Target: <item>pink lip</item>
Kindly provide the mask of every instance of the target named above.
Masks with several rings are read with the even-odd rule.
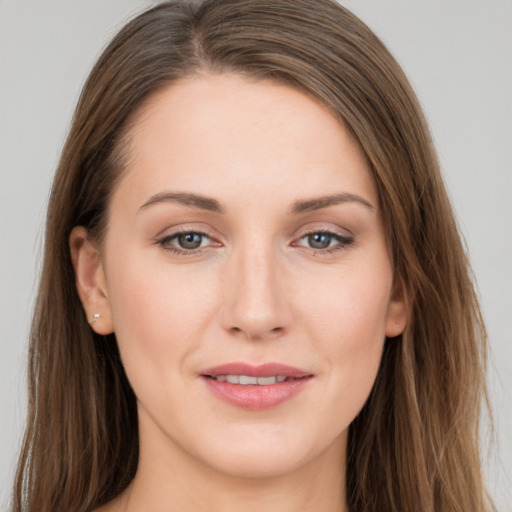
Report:
[[[203,370],[200,374],[207,386],[217,397],[230,404],[247,410],[260,410],[275,407],[297,395],[307,384],[313,376],[312,374],[300,369],[278,363],[269,363],[257,366],[238,363],[230,363]],[[267,377],[280,375],[287,377],[286,381],[270,385],[240,385],[217,381],[212,378],[220,375],[241,375]]]

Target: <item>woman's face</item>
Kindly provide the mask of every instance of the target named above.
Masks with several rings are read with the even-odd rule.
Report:
[[[274,476],[290,473],[316,461],[339,465],[343,458],[349,425],[366,401],[376,377],[386,336],[398,336],[405,324],[405,307],[400,287],[393,285],[393,273],[383,228],[376,189],[363,154],[348,132],[326,109],[304,94],[282,85],[227,74],[195,77],[180,81],[152,98],[138,115],[129,141],[127,170],[113,194],[106,237],[100,253],[78,233],[72,241],[79,288],[89,317],[97,312],[103,316],[92,326],[99,332],[115,332],[125,370],[138,400],[142,460],[150,457],[168,461],[185,460],[228,474],[247,476]]]

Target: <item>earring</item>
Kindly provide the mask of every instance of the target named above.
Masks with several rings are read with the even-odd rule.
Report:
[[[96,313],[92,316],[94,317],[90,320],[89,321],[90,324],[93,324],[102,316],[98,313]]]

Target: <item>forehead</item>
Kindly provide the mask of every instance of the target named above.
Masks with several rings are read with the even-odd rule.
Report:
[[[295,198],[332,193],[334,188],[338,191],[364,193],[370,202],[377,204],[375,188],[363,153],[341,122],[320,103],[298,90],[270,81],[248,79],[236,74],[192,76],[177,82],[150,98],[134,119],[129,136],[126,174],[119,188],[130,186],[141,198],[170,188],[209,195],[240,196],[243,191],[250,192],[247,200],[263,194],[270,198],[272,191],[280,191],[283,201],[287,195]]]

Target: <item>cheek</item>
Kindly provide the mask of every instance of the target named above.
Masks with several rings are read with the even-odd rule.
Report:
[[[386,322],[391,284],[391,271],[386,268],[373,272],[364,269],[360,272],[352,267],[351,272],[342,273],[323,283],[330,283],[325,287],[311,287],[312,293],[309,294],[309,316],[304,315],[307,329],[316,346],[326,357],[326,372],[329,377],[326,383],[326,395],[330,397],[327,406],[338,412],[341,422],[347,426],[352,421],[364,404],[373,386],[380,364],[385,337]]]
[[[151,367],[151,373],[158,372],[167,373],[171,362],[175,365],[196,349],[200,339],[200,333],[215,314],[216,292],[217,288],[210,275],[189,272],[184,268],[174,268],[160,259],[156,261],[142,255],[127,256],[121,262],[111,266],[108,282],[109,297],[112,313],[115,333],[127,372],[132,368],[141,375]]]
[[[321,284],[317,285],[311,283],[307,297],[304,297],[304,310],[309,311],[309,317],[311,321],[311,327],[315,329],[319,340],[324,340],[330,346],[333,342],[333,338],[339,341],[331,348],[344,347],[356,350],[361,349],[375,340],[382,341],[385,336],[385,330],[391,286],[391,271],[385,268],[380,271],[368,271],[364,267],[360,270],[351,268],[345,272],[333,273],[330,279],[323,279]]]

